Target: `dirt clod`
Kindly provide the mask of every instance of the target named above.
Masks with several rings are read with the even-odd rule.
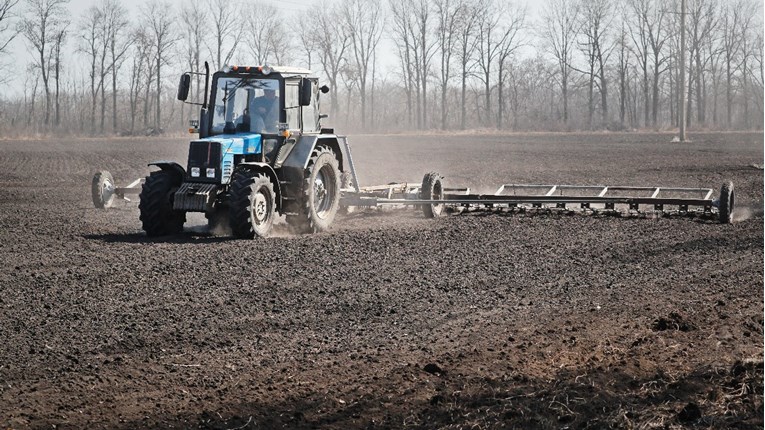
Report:
[[[677,417],[680,422],[687,423],[695,421],[701,418],[702,414],[701,410],[696,403],[690,402],[679,412]]]
[[[427,363],[423,368],[424,371],[431,374],[441,374],[445,373],[443,369],[441,367],[434,363]]]
[[[679,312],[672,312],[666,317],[661,317],[653,321],[652,328],[655,331],[675,330],[685,332],[697,329],[694,325],[686,320]]]

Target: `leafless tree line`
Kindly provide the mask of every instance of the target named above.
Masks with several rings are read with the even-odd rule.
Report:
[[[22,86],[7,92],[0,114],[0,128],[22,132],[124,133],[130,134],[182,129],[198,112],[173,100],[177,76],[182,71],[201,72],[205,60],[216,70],[227,64],[274,64],[306,66],[321,75],[332,89],[322,102],[334,125],[349,130],[465,129],[474,128],[533,130],[672,128],[679,124],[681,92],[687,94],[687,123],[698,128],[747,129],[763,127],[763,30],[761,5],[755,0],[688,0],[687,22],[686,88],[680,88],[680,0],[546,0],[536,18],[514,2],[499,0],[325,0],[295,15],[264,1],[189,0],[178,6],[159,0],[147,0],[132,15],[119,0],[100,0],[77,16],[69,15],[68,0],[0,0],[0,67],[24,74],[23,79],[5,80],[4,85]],[[7,49],[14,38],[23,39],[33,58],[27,68],[14,63]],[[191,98],[200,99],[203,84],[196,74]]]

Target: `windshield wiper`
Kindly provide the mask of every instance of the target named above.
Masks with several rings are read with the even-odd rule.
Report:
[[[260,83],[253,78],[241,78],[230,90],[228,87],[228,83],[225,89],[226,93],[224,96],[222,101],[225,103],[237,90],[247,85],[253,88],[258,89],[264,88],[267,86]],[[251,85],[254,83],[256,85]]]

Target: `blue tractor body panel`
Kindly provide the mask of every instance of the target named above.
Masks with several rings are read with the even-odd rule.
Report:
[[[262,143],[262,138],[261,134],[247,133],[238,133],[234,134],[225,134],[208,137],[197,140],[204,142],[216,142],[220,144],[221,150],[221,160],[220,164],[221,174],[221,185],[229,184],[234,166],[234,157],[238,155],[253,155],[261,153]]]

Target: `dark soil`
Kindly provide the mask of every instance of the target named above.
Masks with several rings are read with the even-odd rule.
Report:
[[[207,233],[204,216],[190,216],[183,234],[152,240],[141,233],[136,202],[119,202],[109,210],[94,209],[89,183],[96,170],[111,170],[120,186],[148,173],[147,162],[158,159],[185,160],[186,139],[132,139],[0,142],[0,315],[0,428],[404,428],[763,428],[763,170],[763,134],[708,134],[692,136],[693,144],[669,143],[671,135],[602,133],[487,136],[360,136],[351,138],[362,185],[420,179],[427,171],[440,171],[449,185],[464,185],[487,192],[506,182],[715,187],[731,179],[737,189],[736,223],[725,225],[699,218],[628,218],[551,214],[466,214],[430,220],[415,211],[353,213],[338,220],[330,232],[300,237],[282,233],[268,240],[242,241]]]

